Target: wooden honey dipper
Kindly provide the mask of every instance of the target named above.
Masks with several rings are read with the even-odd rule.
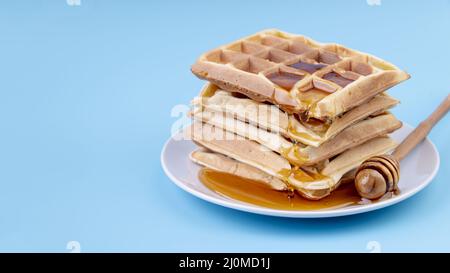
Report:
[[[450,95],[447,96],[434,112],[425,120],[421,122],[419,126],[405,138],[401,144],[396,148],[392,155],[387,155],[374,156],[363,162],[357,170],[355,176],[355,186],[360,196],[369,199],[376,199],[391,191],[395,191],[400,177],[400,161],[414,149],[428,134],[436,123],[449,111],[450,105]]]

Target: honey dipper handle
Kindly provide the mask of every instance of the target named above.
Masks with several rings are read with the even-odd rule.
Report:
[[[450,93],[432,114],[425,120],[421,122],[419,126],[415,128],[415,130],[406,137],[403,141],[396,149],[393,155],[396,159],[400,161],[402,159],[422,141],[428,134],[434,125],[449,111],[450,107]]]

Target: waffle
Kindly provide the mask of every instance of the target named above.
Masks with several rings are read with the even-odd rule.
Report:
[[[209,81],[198,96],[192,102],[193,108],[190,113],[194,123],[183,132],[202,148],[190,154],[191,160],[207,168],[261,182],[275,190],[295,189],[307,199],[318,200],[328,195],[342,183],[352,180],[354,170],[365,160],[372,156],[387,153],[397,145],[388,135],[403,124],[388,111],[400,102],[383,92],[389,88],[409,78],[408,74],[389,63],[374,56],[335,44],[323,44],[303,36],[290,34],[276,30],[266,30],[203,54],[191,68],[192,72],[200,78]]]
[[[254,141],[249,140],[243,137],[208,124],[199,122],[195,122],[185,130],[186,137],[191,139],[200,146],[221,154],[225,155],[239,161],[247,164],[263,171],[273,176],[280,178],[285,178],[280,173],[281,170],[290,170],[291,166],[288,160],[282,156],[260,144]]]
[[[367,101],[391,87],[409,78],[408,74],[395,66],[377,57],[335,44],[323,44],[303,36],[285,33],[278,30],[266,30],[203,54],[191,68],[192,72],[201,79],[205,79],[227,91],[241,93],[255,101],[262,102],[269,102],[289,113],[295,113],[320,120],[333,120],[345,112]]]
[[[194,119],[199,121],[192,126],[192,138],[205,146],[211,145],[224,146],[228,146],[227,141],[232,149],[235,144],[235,140],[239,140],[239,145],[250,147],[254,147],[255,150],[269,150],[275,152],[291,164],[298,166],[312,166],[324,160],[331,158],[344,151],[352,148],[376,137],[385,135],[401,127],[401,122],[396,119],[393,115],[386,113],[367,119],[347,128],[335,137],[318,147],[307,146],[293,142],[283,137],[279,134],[273,133],[257,127],[232,118],[228,118],[216,113],[206,112],[200,112],[197,114],[193,114]],[[253,161],[259,161],[256,157]]]
[[[248,98],[237,97],[230,93],[219,89],[216,85],[208,84],[202,89],[199,97],[193,100],[194,112],[202,112],[202,121],[206,119],[216,125],[224,122],[220,120],[220,113],[224,113],[224,117],[234,118],[240,121],[248,123],[262,129],[275,133],[280,134],[284,137],[310,146],[317,147],[336,136],[346,128],[360,121],[378,113],[386,111],[397,104],[397,100],[385,94],[381,94],[372,99],[368,102],[353,109],[342,115],[331,123],[326,123],[311,119],[307,121],[301,119],[294,115],[288,114],[273,105],[266,104],[254,101]],[[216,122],[211,121],[214,112],[215,114]]]
[[[386,110],[398,103],[398,101],[384,94],[378,95],[370,101],[347,112],[326,126],[326,130],[320,130],[324,125],[320,123],[314,126],[304,124],[294,115],[286,113],[275,106],[254,101],[245,97],[221,90],[209,83],[202,91],[199,97],[193,100],[194,108],[190,114],[195,121],[192,126],[185,131],[192,140],[209,151],[197,151],[190,156],[193,161],[208,168],[261,182],[277,190],[285,190],[287,186],[294,188],[304,197],[313,200],[318,200],[328,195],[340,185],[343,175],[353,169],[370,156],[384,153],[396,146],[392,140],[383,136],[401,127],[401,122]],[[317,141],[311,141],[313,135],[321,138]],[[301,127],[305,135],[298,134]]]
[[[199,145],[210,151],[197,151],[191,154],[191,159],[195,162],[206,167],[262,182],[277,190],[284,190],[287,184],[295,189],[306,198],[313,200],[318,200],[328,195],[339,186],[342,177],[371,156],[385,153],[393,149],[397,144],[388,137],[377,137],[344,152],[331,159],[320,163],[313,167],[302,168],[292,167],[286,159],[269,149],[265,149],[255,142],[233,135],[235,138],[226,139],[224,134],[222,140],[217,140],[217,135],[214,126],[203,124],[202,130],[195,124],[185,130],[185,134],[190,136]],[[226,134],[225,130],[218,132]],[[213,138],[209,134],[215,134]]]
[[[279,179],[260,170],[247,164],[237,161],[231,158],[218,153],[216,153],[206,150],[196,150],[190,154],[190,159],[196,163],[205,167],[221,172],[227,173],[260,182],[268,186],[272,189],[280,191],[287,190],[288,186],[284,181]]]
[[[339,155],[328,163],[320,172],[318,176],[312,176],[312,180],[307,177],[305,180],[303,175],[298,176],[295,172],[288,177],[289,184],[305,197],[312,200],[317,200],[327,196],[340,185],[342,177],[347,173],[358,167],[362,162],[373,156],[387,153],[393,150],[398,144],[389,137],[377,137],[366,142],[352,149],[346,151]]]
[[[216,127],[212,130],[220,130],[219,136],[227,134],[223,131],[231,132],[248,140],[254,141],[269,149],[278,153],[284,157],[292,164],[300,166],[309,166],[334,156],[341,152],[363,143],[375,137],[388,134],[401,127],[401,122],[397,120],[394,116],[388,113],[379,115],[360,122],[347,128],[335,137],[324,143],[320,146],[316,147],[295,143],[279,134],[266,131],[255,126],[236,119],[223,116],[222,113],[204,111],[192,114],[194,119]],[[196,126],[201,127],[207,131],[209,128],[205,126]]]

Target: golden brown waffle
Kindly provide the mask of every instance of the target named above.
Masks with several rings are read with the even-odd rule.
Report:
[[[288,186],[285,182],[256,168],[244,163],[235,160],[231,158],[218,153],[215,153],[204,149],[202,150],[198,149],[190,154],[190,159],[196,163],[205,167],[221,172],[227,173],[248,179],[260,182],[266,185],[275,190],[287,190]]]
[[[234,119],[227,119],[224,123],[222,119],[216,119],[215,115],[210,116],[209,113],[200,113],[201,115],[193,115],[199,122],[194,123],[192,134],[191,136],[194,141],[210,149],[215,149],[208,146],[218,146],[226,155],[234,157],[230,154],[243,152],[242,159],[246,161],[252,161],[256,164],[263,166],[271,164],[265,160],[269,155],[274,160],[281,162],[287,161],[291,164],[297,166],[312,166],[335,156],[344,151],[359,145],[373,138],[385,135],[396,130],[401,126],[401,122],[396,119],[393,115],[387,114],[381,115],[365,120],[347,128],[337,136],[318,147],[305,146],[291,142],[280,135],[272,133]],[[242,145],[242,148],[237,149],[235,148]],[[251,146],[252,150],[248,150]]]
[[[291,113],[301,113],[314,118],[324,120],[333,119],[339,115],[365,102],[388,88],[409,78],[409,75],[392,64],[371,55],[364,53],[335,44],[323,44],[303,36],[285,33],[278,30],[266,30],[203,54],[192,67],[192,73],[215,84],[227,91],[242,93],[256,101],[266,101],[277,105],[284,110]]]
[[[336,136],[346,128],[362,120],[378,113],[383,112],[397,104],[397,100],[385,94],[381,94],[372,99],[368,102],[352,109],[330,123],[326,123],[310,120],[306,122],[300,120],[295,116],[287,114],[275,106],[254,101],[247,98],[237,97],[228,92],[222,91],[212,84],[207,84],[202,90],[201,95],[193,100],[194,109],[193,113],[205,112],[204,113],[212,112],[219,116],[221,112],[225,118],[234,118],[240,121],[248,123],[257,127],[283,136],[307,145],[316,147]],[[206,114],[204,118],[208,118]]]
[[[393,149],[397,144],[388,137],[377,137],[344,152],[311,168],[293,168],[284,158],[272,151],[264,148],[255,142],[247,140],[239,136],[229,140],[208,140],[205,131],[199,130],[193,126],[186,129],[184,133],[192,137],[196,143],[213,152],[195,152],[190,156],[194,162],[212,169],[259,181],[268,185],[277,190],[284,190],[284,184],[290,185],[306,198],[316,200],[325,197],[338,187],[343,176],[358,166],[365,160],[375,155],[383,154]]]

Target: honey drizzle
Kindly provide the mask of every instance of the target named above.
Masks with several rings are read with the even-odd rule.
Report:
[[[280,71],[273,73],[266,76],[268,79],[277,85],[284,89],[289,90],[299,81],[304,78],[304,76],[286,72]]]
[[[298,94],[298,97],[301,103],[307,107],[308,108],[309,108],[313,107],[316,103],[324,98],[329,95],[329,93],[325,91],[316,88],[312,88],[304,91],[300,91]]]
[[[281,155],[285,158],[291,163],[297,165],[304,165],[308,160],[308,158],[304,156],[301,155],[300,151],[300,147],[296,144],[294,144],[294,145],[288,148],[281,148]],[[289,176],[284,176],[284,175],[282,176],[287,177]]]

